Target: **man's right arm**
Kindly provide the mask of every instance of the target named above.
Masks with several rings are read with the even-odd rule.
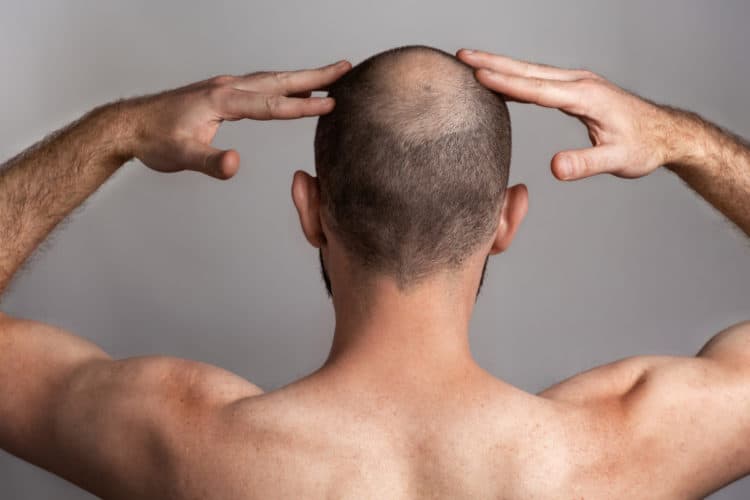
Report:
[[[627,359],[575,377],[544,392],[544,396],[579,402],[594,393],[596,399],[616,400],[623,419],[616,425],[624,429],[628,438],[617,444],[617,454],[639,471],[639,481],[645,481],[655,497],[701,498],[750,472],[750,321],[732,326],[713,337],[695,357],[646,356]],[[587,126],[593,147],[557,153],[552,159],[552,173],[561,180],[575,180],[606,172],[624,178],[642,177],[665,165],[750,236],[750,149],[745,141],[690,113],[648,102],[585,70],[570,70],[528,63],[481,52],[459,51],[458,58],[476,68],[479,82],[513,100],[556,108],[581,120]]]

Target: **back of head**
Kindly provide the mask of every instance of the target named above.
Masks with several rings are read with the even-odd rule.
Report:
[[[488,241],[497,227],[499,210],[507,183],[510,158],[510,126],[507,108],[501,97],[483,87],[477,82],[471,69],[451,55],[429,47],[403,47],[376,55],[358,65],[329,89],[329,95],[337,100],[334,112],[319,119],[315,139],[316,169],[320,184],[323,213],[327,222],[356,264],[366,271],[391,276],[402,290],[408,288],[437,271],[459,268],[467,257]]]

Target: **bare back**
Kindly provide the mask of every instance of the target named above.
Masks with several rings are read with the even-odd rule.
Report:
[[[209,490],[214,498],[382,498],[405,499],[436,498],[551,498],[685,498],[684,484],[669,479],[677,473],[671,466],[649,432],[631,418],[635,407],[628,401],[652,359],[633,358],[595,369],[560,384],[536,396],[513,388],[486,374],[459,386],[447,388],[427,387],[404,398],[395,391],[367,391],[337,379],[336,374],[314,375],[279,390],[239,401],[227,407],[206,429],[196,429],[195,454],[191,453],[179,469],[179,476],[192,479],[177,495],[183,498],[204,498]]]
[[[507,499],[612,498],[699,499],[748,473],[750,466],[747,443],[750,438],[750,323],[741,323],[716,335],[696,357],[634,357],[590,370],[534,395],[518,390],[474,366],[452,379],[415,379],[415,371],[394,371],[389,379],[368,378],[356,368],[345,373],[329,366],[282,389],[265,394],[247,381],[217,367],[173,358],[134,358],[113,362],[55,327],[0,316],[1,354],[16,345],[16,355],[1,363],[0,379],[29,369],[24,360],[40,357],[52,342],[66,346],[47,356],[44,386],[25,378],[0,399],[0,412],[17,425],[4,427],[0,436],[7,451],[39,465],[104,498],[210,498],[233,499],[272,498],[503,498]],[[82,360],[74,370],[63,368],[72,355]]]

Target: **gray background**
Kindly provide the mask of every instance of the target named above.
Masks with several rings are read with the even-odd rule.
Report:
[[[28,2],[5,3],[0,16],[0,93],[4,110],[0,119],[0,156],[5,158],[101,102],[175,86],[216,74],[307,67],[346,57],[356,62],[377,51],[403,44],[423,43],[449,50],[472,46],[557,65],[588,67],[651,99],[693,109],[741,134],[750,135],[750,101],[747,97],[750,4],[746,2],[500,2],[329,1],[293,2],[262,2]],[[92,340],[117,357],[159,353],[197,359],[230,369],[269,390],[315,369],[325,357],[333,326],[330,304],[324,294],[315,252],[303,240],[288,193],[293,169],[312,169],[312,119],[290,123],[243,123],[224,126],[215,142],[240,150],[243,170],[228,184],[191,174],[164,176],[130,164],[88,202],[21,275],[5,301],[6,311],[63,326]],[[625,356],[652,353],[692,355],[716,331],[750,316],[750,264],[746,239],[665,171],[631,183],[607,177],[570,184],[559,183],[549,174],[548,161],[558,149],[586,146],[586,134],[577,122],[557,112],[513,104],[513,180],[529,184],[531,211],[512,249],[492,261],[472,327],[473,350],[480,363],[494,374],[532,392],[584,369]],[[0,455],[0,498],[89,498],[73,486],[7,455]],[[737,499],[750,497],[750,479],[723,490],[714,499]]]

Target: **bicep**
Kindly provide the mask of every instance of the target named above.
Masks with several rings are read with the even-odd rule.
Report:
[[[631,389],[623,398],[627,427],[633,438],[631,442],[639,451],[642,461],[653,461],[649,470],[665,472],[661,477],[674,481],[674,488],[687,496],[696,494],[705,495],[733,481],[750,473],[750,329],[746,323],[737,325],[718,334],[694,358],[654,357]]]
[[[39,323],[13,319],[3,316],[0,323],[0,447],[98,494],[106,493],[116,484],[119,496],[129,492],[137,496],[147,491],[153,492],[168,471],[174,451],[186,446],[191,431],[207,423],[216,410],[233,401],[260,393],[260,389],[234,374],[206,364],[173,358],[149,357],[113,360],[90,342],[53,327]]]

